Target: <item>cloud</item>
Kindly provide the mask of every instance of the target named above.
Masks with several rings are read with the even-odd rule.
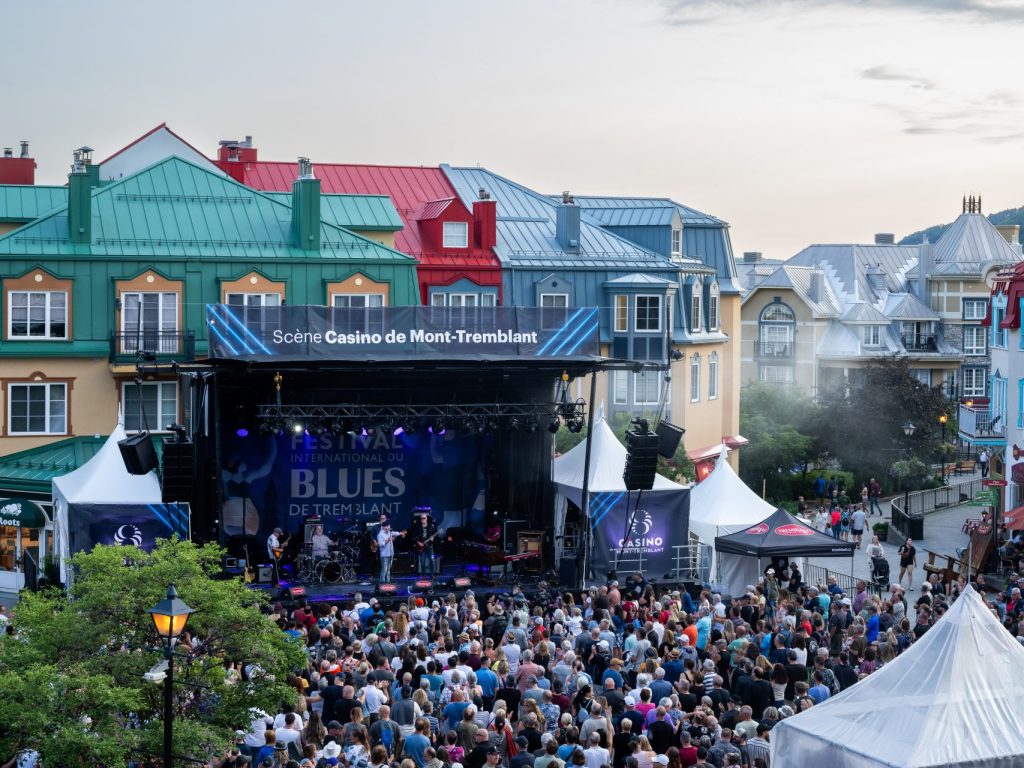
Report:
[[[918,91],[899,102],[877,102],[874,107],[896,118],[900,125],[900,131],[907,135],[925,137],[940,135],[960,136],[989,144],[1004,144],[1024,140],[1018,98],[999,90],[961,94],[936,90]]]
[[[935,83],[925,78],[897,71],[885,65],[877,65],[861,71],[861,77],[868,80],[885,81],[905,83],[914,88],[925,90],[930,90],[935,87]]]
[[[853,6],[863,10],[898,11],[907,10],[937,17],[950,17],[987,22],[1024,22],[1024,0],[856,0],[852,3],[848,0],[658,0],[666,10],[668,22],[674,25],[686,25],[706,23],[731,13],[748,11],[783,12],[795,10],[812,10],[820,8],[849,8]]]

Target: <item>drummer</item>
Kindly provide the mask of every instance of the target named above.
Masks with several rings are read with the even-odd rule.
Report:
[[[314,559],[328,558],[329,554],[329,547],[333,546],[337,546],[337,542],[331,539],[323,533],[323,525],[317,525],[310,540]]]

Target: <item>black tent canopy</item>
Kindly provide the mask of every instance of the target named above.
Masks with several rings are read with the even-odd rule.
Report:
[[[718,552],[752,556],[760,558],[789,557],[853,557],[854,545],[850,542],[839,540],[815,530],[784,509],[780,508],[765,520],[751,527],[728,535],[716,537],[715,548]]]

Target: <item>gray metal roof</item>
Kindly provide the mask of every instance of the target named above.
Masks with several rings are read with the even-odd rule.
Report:
[[[880,329],[879,336],[880,346],[864,346],[863,337],[859,327],[851,327],[835,321],[830,323],[819,343],[816,353],[819,358],[843,359],[883,357],[904,352],[903,346],[897,338],[888,321],[883,316],[882,320],[884,324]]]
[[[873,302],[879,299],[870,288],[866,275],[870,267],[879,266],[886,276],[885,285],[889,292],[904,291],[903,278],[908,270],[918,262],[918,246],[839,244],[815,244],[807,247],[787,261],[787,265],[812,266],[821,266],[830,277],[834,288],[842,294],[845,302],[861,300]]]
[[[634,211],[638,209],[651,209],[650,220],[631,225],[665,225],[671,223],[672,212],[677,211],[684,225],[697,225],[722,226],[726,224],[723,220],[676,202],[668,198],[617,196],[582,196],[576,195],[575,200],[588,214],[596,218],[606,225],[626,226],[631,224],[622,223],[614,224],[604,218],[619,215],[615,211]]]
[[[983,268],[1000,264],[1014,264],[1021,261],[1021,251],[1011,246],[983,214],[965,213],[959,216],[945,231],[933,247],[933,273],[938,274],[964,274],[981,275]]]
[[[909,293],[893,293],[886,297],[885,305],[883,311],[888,318],[895,321],[903,320],[912,321],[936,321],[940,319],[938,313],[922,303],[913,295]]]
[[[871,304],[864,302],[857,302],[848,306],[841,318],[843,323],[869,325],[888,324],[891,320]]]
[[[663,207],[607,208],[582,207],[584,212],[604,226],[670,226],[675,219],[676,209],[673,205]]]
[[[756,285],[756,290],[773,288],[794,290],[816,317],[837,318],[841,312],[841,304],[828,279],[824,280],[824,295],[817,301],[811,301],[810,294],[811,275],[814,268],[795,266],[791,266],[787,264],[777,269],[770,275]]]
[[[470,208],[480,189],[486,189],[497,203],[497,242],[495,253],[502,262],[524,267],[551,268],[594,268],[677,271],[688,267],[672,263],[667,259],[603,229],[581,214],[580,254],[568,254],[556,240],[556,201],[482,168],[458,168],[442,165],[442,169],[464,203]]]
[[[641,286],[646,285],[663,288],[667,285],[676,285],[675,281],[664,279],[649,274],[633,273],[621,277],[606,281],[605,286],[622,285],[637,285]]]

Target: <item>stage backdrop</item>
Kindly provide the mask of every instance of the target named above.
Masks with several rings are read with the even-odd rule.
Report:
[[[267,535],[277,526],[290,533],[298,532],[307,516],[320,516],[328,536],[354,525],[378,520],[381,513],[387,513],[395,529],[407,529],[414,506],[430,506],[434,519],[442,529],[482,521],[484,477],[481,461],[490,435],[451,430],[436,434],[423,429],[412,432],[332,435],[228,436],[224,438],[222,531],[226,535]]]
[[[176,534],[183,539],[190,538],[189,505],[185,503],[155,504],[79,504],[71,503],[68,514],[69,546],[71,554],[91,550],[96,544],[113,545],[132,545],[149,552],[153,548],[158,538],[168,538]]]
[[[593,536],[592,566],[597,575],[613,568],[621,574],[642,571],[647,578],[660,579],[664,574],[683,568],[687,555],[690,492],[686,489],[679,490],[632,492],[618,491],[594,493],[590,495],[590,513]]]

